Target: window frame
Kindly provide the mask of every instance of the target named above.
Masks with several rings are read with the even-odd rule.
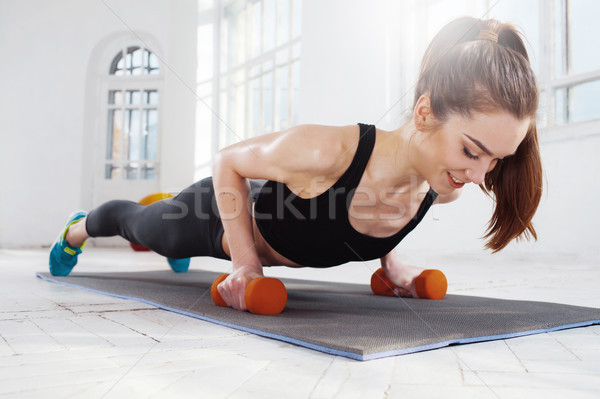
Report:
[[[136,47],[144,51],[154,52],[142,44],[128,43],[118,52],[110,60],[104,81],[102,99],[105,122],[103,167],[102,176],[105,182],[125,182],[158,181],[160,172],[160,148],[162,117],[162,106],[164,102],[163,79],[163,72],[159,61],[158,74],[122,75],[112,74],[110,69],[116,57],[126,55],[129,48]],[[129,158],[129,154],[121,153],[121,159],[108,159],[108,135],[111,130],[109,112],[116,109],[124,110],[135,109],[139,110],[139,120],[140,132],[137,145],[141,151],[143,140],[143,110],[152,109],[157,110],[156,155],[156,159],[140,158],[134,161]],[[109,104],[111,91],[139,91],[141,96],[140,104],[126,104],[125,97],[121,105]],[[158,104],[144,104],[143,96],[145,91],[156,91],[158,95]],[[119,177],[113,178],[107,177],[107,168],[112,165],[117,165],[120,171]],[[143,166],[152,165],[155,175],[151,178],[142,178]],[[136,178],[127,178],[127,167],[136,163]],[[121,148],[125,150],[125,134],[121,134]],[[125,112],[122,112],[121,126],[124,130]]]
[[[569,139],[573,139],[593,135],[600,135],[600,119],[581,122],[572,122],[558,123],[557,118],[557,91],[561,89],[568,89],[578,85],[595,81],[600,81],[600,69],[572,74],[568,73],[568,68],[564,67],[567,71],[563,76],[557,72],[556,47],[560,45],[563,59],[568,60],[568,56],[569,48],[561,43],[556,42],[558,28],[567,36],[570,22],[565,12],[557,19],[559,10],[565,10],[569,0],[558,0],[554,3],[543,0],[538,0],[540,45],[539,54],[540,59],[539,82],[540,91],[543,95],[544,103],[540,103],[540,109],[543,114],[541,119],[541,127],[545,130],[541,137],[542,142]],[[564,100],[565,116],[568,112],[569,102]],[[557,2],[562,9],[557,10]],[[556,25],[558,20],[561,26]]]
[[[264,51],[264,19],[265,13],[264,0],[232,0],[219,4],[218,21],[218,47],[221,51],[215,53],[218,60],[214,74],[216,82],[213,83],[213,105],[221,119],[215,130],[215,148],[217,149],[244,139],[289,127],[297,123],[298,117],[298,105],[295,99],[294,76],[294,68],[301,68],[301,33],[294,38],[294,2],[303,0],[289,0],[289,23],[288,30],[289,40],[279,44],[278,35],[279,29],[275,23],[274,30],[276,34],[273,48]],[[261,5],[260,55],[254,56],[250,40],[245,41],[243,50],[244,54],[242,61],[231,67],[221,58],[224,51],[228,54],[227,29],[227,10],[234,8],[239,12],[246,12],[257,3]],[[280,87],[277,75],[283,68],[287,68],[287,125],[283,126],[279,124],[280,108]],[[257,123],[259,130],[255,132],[252,126],[252,106],[257,104],[252,102],[252,83],[256,78],[260,83],[258,114],[260,119]],[[231,105],[237,105],[229,99],[236,98],[235,90],[243,89],[244,99],[240,109],[236,112]],[[272,104],[272,124],[264,122],[265,103],[268,99]],[[252,15],[246,15],[244,22],[245,37],[252,37]],[[272,74],[270,99],[266,95],[264,80],[268,73]],[[278,55],[288,51],[288,58],[283,62],[277,62]],[[242,125],[242,131],[233,131]],[[206,84],[208,80],[197,84]],[[258,69],[259,73],[252,73]]]
[[[562,43],[556,43],[557,29],[561,28],[567,34],[568,23],[566,15],[560,19],[561,26],[557,26],[558,12],[557,3],[562,9],[566,9],[566,3],[571,0],[537,0],[539,48],[531,50],[538,52],[529,56],[538,58],[538,68],[536,75],[540,92],[540,100],[537,120],[539,129],[544,130],[540,137],[540,142],[549,142],[559,140],[575,139],[592,135],[600,135],[600,119],[578,122],[559,123],[557,109],[557,90],[574,87],[578,85],[596,81],[600,81],[600,69],[574,74],[559,75],[557,70],[556,47]],[[427,12],[428,8],[437,3],[451,1],[449,0],[422,0],[414,10],[408,9],[420,23],[411,34],[407,34],[411,40],[415,36],[422,40],[416,47],[412,44],[407,47],[416,49],[411,54],[412,58],[406,58],[414,65],[419,65],[421,57],[428,43],[426,29],[429,23]],[[479,18],[494,18],[493,9],[498,0],[463,0],[463,4],[474,10],[472,16]],[[408,73],[405,82],[407,87],[414,87],[418,74],[416,69],[406,66]],[[408,108],[412,106],[407,99],[405,103]],[[566,47],[562,47],[561,52],[569,51]],[[563,102],[568,106],[567,100]],[[455,17],[462,15],[458,13]],[[435,28],[440,29],[441,25]]]

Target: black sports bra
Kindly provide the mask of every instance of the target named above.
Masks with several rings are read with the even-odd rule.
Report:
[[[285,184],[274,181],[267,181],[261,189],[255,202],[254,215],[258,227],[264,238],[275,251],[294,262],[303,266],[318,267],[330,267],[353,261],[364,261],[383,257],[393,249],[422,219],[438,195],[431,187],[416,214],[406,226],[392,236],[382,238],[369,236],[356,231],[351,225],[348,216],[348,209],[355,191],[360,181],[373,150],[376,136],[375,126],[360,124],[360,136],[357,151],[350,166],[334,185],[318,196],[308,199],[301,198],[291,192]]]

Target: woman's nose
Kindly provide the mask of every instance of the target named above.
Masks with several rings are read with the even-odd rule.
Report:
[[[469,180],[478,185],[483,183],[485,178],[486,173],[487,173],[494,169],[497,163],[497,158],[487,162],[480,160],[477,166],[472,168],[466,169],[465,173]]]
[[[474,169],[466,169],[465,173],[468,179],[475,184],[479,185],[483,182],[485,174],[482,171]]]

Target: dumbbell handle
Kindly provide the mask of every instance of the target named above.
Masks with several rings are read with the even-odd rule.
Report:
[[[247,308],[251,313],[263,315],[273,315],[281,313],[285,307],[287,300],[287,292],[285,286],[280,280],[273,278],[260,277],[252,280],[246,288],[244,296]],[[216,305],[227,307],[228,305],[223,299],[218,291],[218,285],[228,277],[228,274],[222,274],[215,279],[211,287],[211,297]]]
[[[418,297],[424,299],[441,299],[446,295],[447,289],[447,279],[441,270],[429,269],[423,271],[416,279],[415,283]],[[371,282],[371,288],[373,293],[377,295],[390,296],[396,296],[395,288],[400,288],[392,283],[384,272],[382,268],[380,268],[372,275]]]

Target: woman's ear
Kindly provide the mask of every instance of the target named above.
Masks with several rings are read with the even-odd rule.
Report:
[[[428,94],[422,94],[418,100],[413,111],[413,121],[417,130],[422,131],[426,131],[431,129],[435,124],[435,119],[431,111],[430,104],[430,98]]]

